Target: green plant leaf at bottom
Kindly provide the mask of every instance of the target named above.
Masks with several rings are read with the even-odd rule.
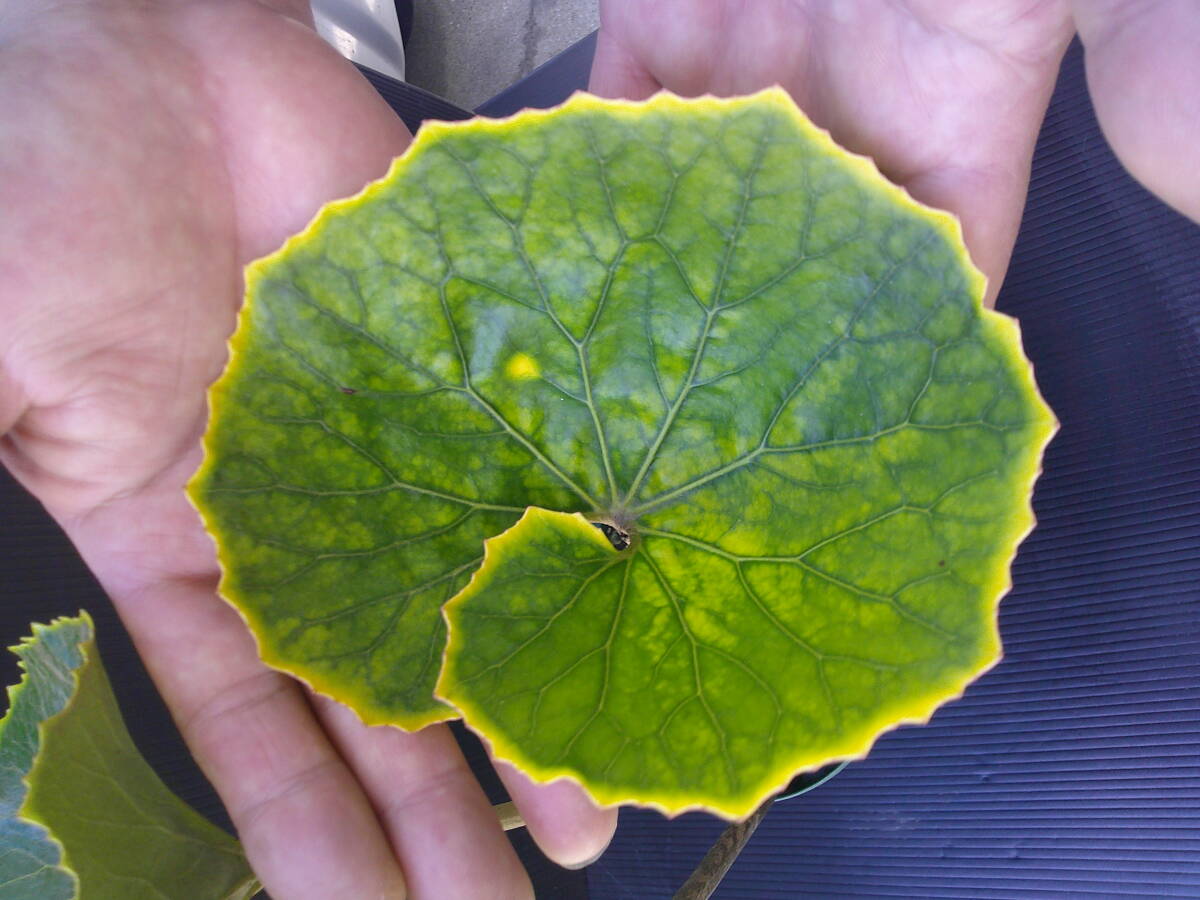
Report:
[[[90,618],[83,612],[78,618],[61,618],[48,626],[34,625],[34,635],[14,648],[26,673],[20,685],[10,689],[10,708],[0,726],[0,900],[164,900],[247,900],[259,889],[237,841],[193,811],[164,786],[131,742],[97,653]]]

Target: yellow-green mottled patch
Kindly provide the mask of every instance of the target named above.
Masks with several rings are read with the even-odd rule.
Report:
[[[412,727],[454,714],[432,695],[433,685],[497,750],[539,779],[575,777],[598,799],[745,814],[799,769],[862,754],[885,728],[925,718],[999,658],[996,611],[1016,545],[1032,525],[1028,496],[1055,421],[1038,396],[1013,322],[981,308],[982,278],[968,261],[955,220],[919,205],[806,121],[779,90],[737,100],[658,98],[640,105],[578,97],[558,110],[494,122],[427,126],[387,178],[328,210],[279,253],[252,266],[230,368],[214,389],[206,461],[191,490],[220,546],[224,592],[248,618],[267,660],[352,705],[368,720]]]
[[[510,378],[519,379],[537,378],[540,374],[540,368],[535,360],[527,354],[519,353],[512,356],[506,366],[506,371]]]

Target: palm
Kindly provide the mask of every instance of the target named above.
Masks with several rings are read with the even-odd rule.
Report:
[[[56,469],[70,470],[72,483],[42,496],[61,518],[73,518],[116,496],[129,497],[192,451],[205,418],[204,389],[221,369],[240,296],[240,267],[303,226],[323,201],[353,191],[382,172],[391,156],[404,149],[408,134],[361,82],[309,32],[273,13],[225,4],[223,9],[196,7],[174,15],[80,13],[78,22],[50,21],[18,47],[27,57],[9,57],[7,69],[37,66],[36,50],[73,41],[73,51],[111,71],[78,76],[70,71],[51,74],[41,91],[20,99],[36,129],[17,138],[29,144],[28,165],[15,175],[39,209],[42,229],[17,237],[46,246],[65,245],[68,261],[33,252],[22,268],[54,268],[56,287],[38,325],[51,318],[65,353],[13,361],[14,374],[37,395],[8,452],[16,467],[42,450],[37,440],[68,432],[75,439]],[[86,405],[76,401],[77,379],[94,372],[103,379],[89,387]],[[51,102],[63,92],[74,96],[66,112]],[[83,441],[102,426],[104,441]],[[50,143],[64,129],[74,141]],[[104,224],[96,233],[84,230],[93,220]],[[104,407],[103,422],[92,418],[95,407]]]
[[[779,82],[808,114],[846,147],[874,158],[884,172],[922,200],[960,215],[973,257],[989,277],[992,298],[1002,278],[1019,222],[1035,135],[1073,26],[1063,0],[1008,0],[1002,3],[976,4],[947,0],[829,3],[818,0],[765,0],[750,7],[735,0],[672,0],[650,3],[639,0],[610,0],[602,6],[602,33],[591,83],[598,92],[638,98],[661,88],[684,94],[744,94]]]
[[[114,600],[192,749],[225,800],[260,876],[278,897],[399,896],[405,880],[414,896],[516,896],[528,893],[527,881],[483,797],[443,728],[408,736],[390,729],[366,729],[349,713],[317,698],[310,703],[287,679],[262,667],[245,625],[214,595],[217,571],[213,550],[181,488],[198,463],[198,440],[206,420],[205,387],[219,374],[241,296],[241,267],[302,227],[323,202],[356,191],[405,147],[409,135],[360,77],[304,27],[253,2],[219,1],[153,9],[80,6],[18,24],[0,61],[0,94],[17,109],[2,119],[22,125],[0,134],[17,151],[0,157],[1,183],[14,186],[0,230],[0,268],[10,289],[0,295],[0,315],[19,340],[1,348],[0,397],[0,457],[57,517]],[[514,795],[550,856],[580,862],[603,847],[613,823],[570,788],[535,789],[513,778]],[[56,57],[84,62],[80,69],[46,64]],[[31,305],[21,286],[37,286],[39,302]]]

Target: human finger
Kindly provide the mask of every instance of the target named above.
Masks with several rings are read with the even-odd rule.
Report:
[[[277,900],[323,900],[330,897],[404,898],[404,879],[366,796],[317,723],[294,681],[263,666],[243,621],[204,584],[163,584],[149,587],[137,597],[118,598],[118,608],[194,756],[222,798],[257,876]]]
[[[495,767],[530,833],[547,857],[568,868],[582,868],[598,859],[612,839],[617,823],[617,809],[613,807],[599,808],[579,785],[566,779],[560,779],[547,783],[537,783],[510,763],[496,760]]]
[[[598,96],[615,99],[644,100],[662,88],[645,67],[623,43],[610,31],[602,28],[599,33],[589,81],[589,90]]]
[[[1200,37],[1200,11],[1192,0],[1168,0],[1143,4],[1118,2],[1114,0],[1075,1],[1075,18],[1085,50],[1088,82],[1097,116],[1112,149],[1134,177],[1171,206],[1200,222],[1200,170],[1193,164],[1200,141],[1200,59],[1195,50]]]
[[[1029,177],[1028,162],[1016,161],[1012,168],[1000,167],[991,171],[947,167],[915,175],[905,181],[904,186],[914,198],[930,206],[953,213],[961,223],[964,241],[974,264],[988,280],[983,302],[989,308],[993,306],[1008,266],[1023,212]]]
[[[352,710],[326,697],[312,696],[315,711],[370,798],[405,873],[411,897],[415,900],[484,900],[514,900],[533,897],[531,885],[494,812],[446,726],[438,725],[411,734],[390,726],[365,726]]]

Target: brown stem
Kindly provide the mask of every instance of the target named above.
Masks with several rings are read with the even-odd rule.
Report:
[[[771,797],[744,820],[729,825],[706,854],[692,874],[674,895],[674,900],[707,900],[714,892],[775,800]]]

